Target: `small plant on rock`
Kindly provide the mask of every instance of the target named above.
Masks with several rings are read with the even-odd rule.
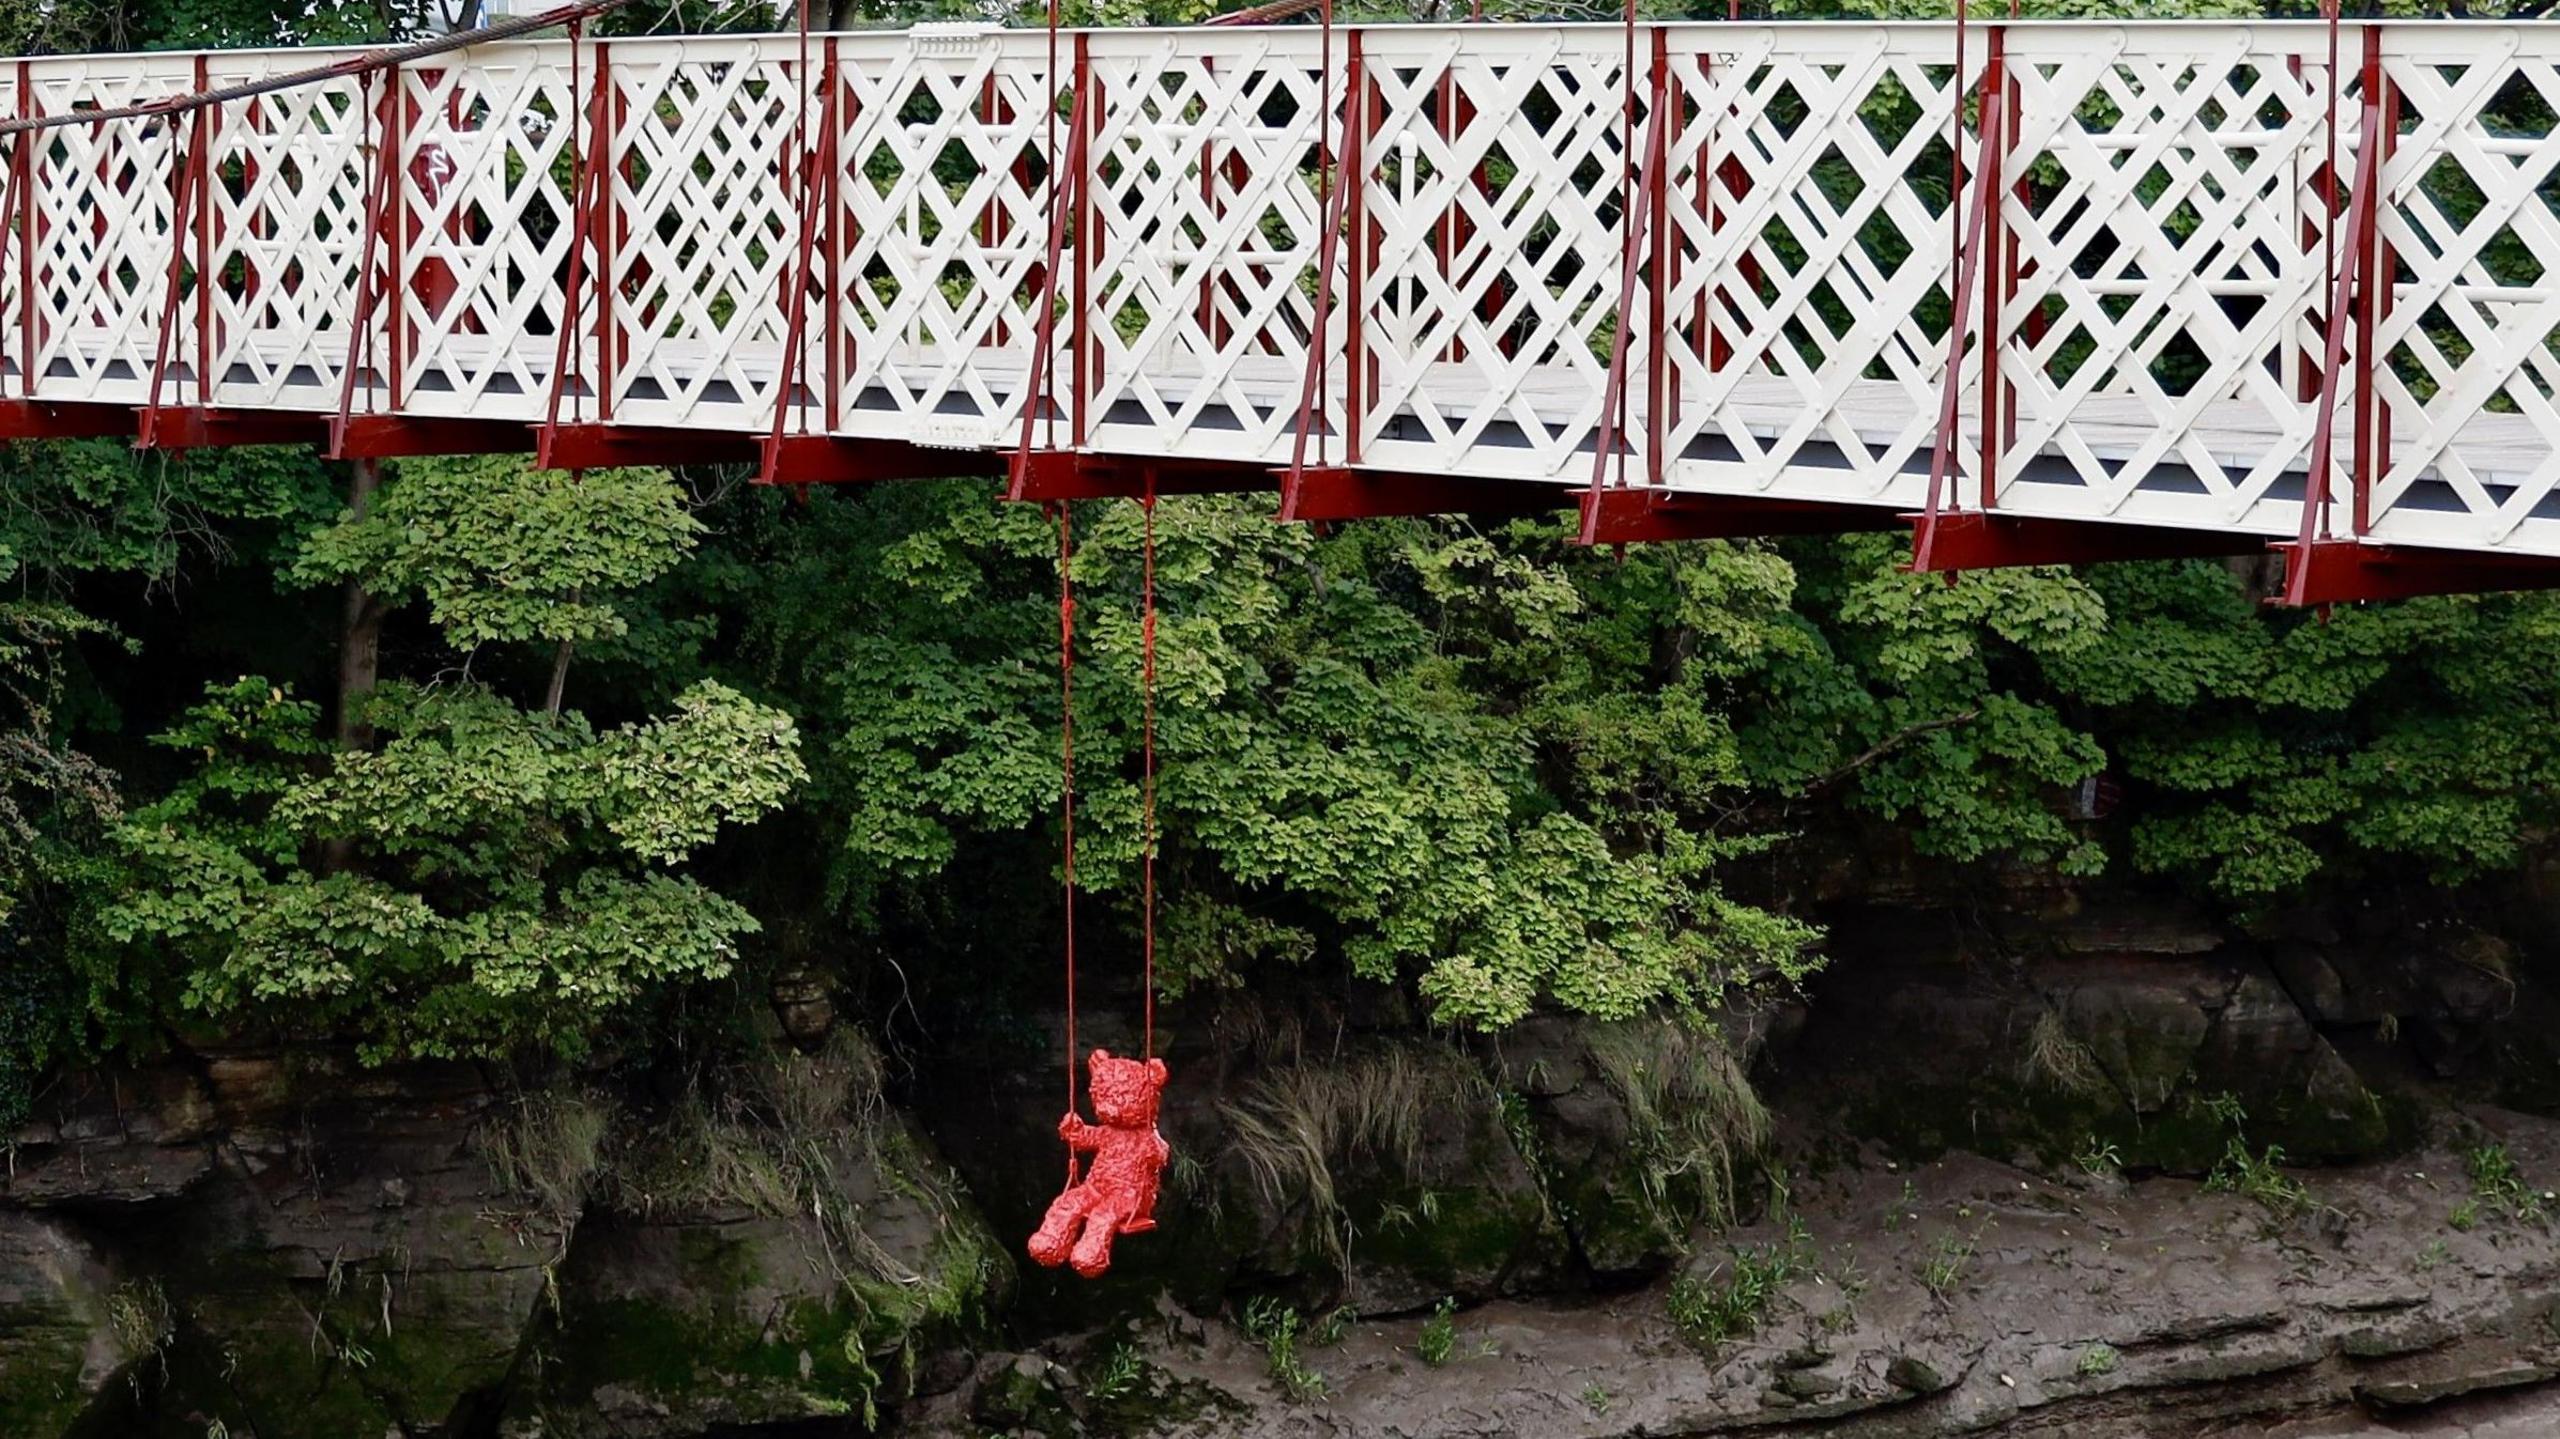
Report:
[[[2290,1219],[2311,1205],[2311,1197],[2306,1186],[2281,1172],[2285,1151],[2271,1144],[2262,1152],[2253,1152],[2242,1137],[2235,1133],[2227,1143],[2225,1154],[2208,1176],[2204,1186],[2207,1191],[2234,1193],[2251,1199],[2279,1219]]]
[[[1094,1399],[1107,1403],[1135,1392],[1145,1381],[1146,1362],[1136,1346],[1124,1339],[1109,1350],[1089,1386],[1089,1392]]]
[[[2103,1142],[2093,1135],[2085,1140],[2080,1150],[2074,1157],[2074,1164],[2082,1171],[2093,1178],[2106,1178],[2119,1172],[2121,1167],[2121,1154],[2117,1146],[2110,1142]]]
[[[1305,1402],[1324,1398],[1327,1388],[1323,1375],[1307,1366],[1298,1354],[1298,1342],[1305,1320],[1294,1307],[1266,1296],[1249,1302],[1243,1320],[1244,1331],[1265,1349],[1268,1374],[1291,1401]]]
[[[1580,1397],[1588,1409],[1596,1416],[1605,1416],[1612,1402],[1612,1397],[1609,1391],[1596,1381],[1585,1386]]]
[[[2492,1142],[2471,1148],[2465,1158],[2472,1181],[2472,1197],[2480,1207],[2501,1211],[2519,1221],[2538,1222],[2545,1213],[2546,1197],[2527,1185],[2518,1166],[2503,1144]]]
[[[1734,1248],[1730,1265],[1721,1265],[1706,1276],[1684,1275],[1673,1283],[1665,1302],[1674,1325],[1692,1342],[1708,1347],[1755,1332],[1785,1284],[1806,1267],[1804,1248],[1800,1240],[1784,1245]]]
[[[1977,1235],[1940,1234],[1933,1244],[1921,1271],[1922,1282],[1932,1295],[1941,1298],[1961,1283],[1975,1252]]]
[[[1341,1343],[1360,1316],[1356,1306],[1342,1305],[1327,1312],[1314,1322],[1308,1333],[1308,1348],[1329,1348]]]
[[[2120,1355],[2111,1345],[2101,1342],[2090,1344],[2081,1351],[2075,1363],[2075,1372],[2083,1378],[2101,1377],[2116,1372],[2120,1365]]]
[[[1454,1298],[1443,1297],[1423,1325],[1416,1344],[1417,1357],[1427,1366],[1438,1367],[1447,1362],[1455,1348]]]

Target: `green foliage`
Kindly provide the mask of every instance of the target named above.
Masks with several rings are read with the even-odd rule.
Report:
[[[1734,1246],[1728,1257],[1705,1275],[1682,1274],[1666,1294],[1666,1310],[1674,1326],[1692,1343],[1708,1348],[1758,1331],[1786,1284],[1811,1268],[1810,1242],[1798,1227],[1786,1242],[1758,1247]]]
[[[1167,989],[1236,983],[1249,965],[1329,953],[1375,980],[1412,979],[1443,1020],[1499,1027],[1546,999],[1597,1015],[1628,1016],[1656,1003],[1703,1007],[1739,978],[1806,972],[1810,929],[1722,895],[1714,867],[1766,841],[1718,827],[1748,780],[1721,712],[1757,645],[1782,636],[1786,566],[1758,550],[1666,550],[1631,577],[1526,528],[1496,539],[1420,523],[1365,526],[1328,539],[1271,523],[1257,504],[1209,500],[1160,505],[1160,818],[1166,893],[1181,896],[1162,933]],[[817,689],[828,746],[815,758],[819,789],[840,816],[837,882],[849,913],[869,923],[979,845],[1036,836],[1046,851],[1059,792],[1054,535],[1037,514],[990,508],[977,488],[954,484],[815,505],[787,541],[795,556],[758,618],[762,645],[793,689]],[[1078,516],[1078,879],[1093,892],[1130,896],[1138,851],[1136,514],[1098,506]],[[1657,664],[1666,627],[1690,654]]]
[[[1975,1255],[1979,1235],[1977,1231],[1972,1233],[1943,1232],[1934,1238],[1921,1263],[1919,1273],[1922,1284],[1933,1297],[1942,1299],[1962,1282]]]
[[[2467,1207],[2484,1208],[2502,1213],[2520,1222],[2540,1222],[2550,1201],[2549,1194],[2532,1188],[2503,1144],[2490,1141],[2470,1148],[2464,1157],[2472,1185],[2472,1195]],[[2457,1224],[2457,1228],[2470,1228],[2470,1224]]]
[[[1305,1322],[1299,1311],[1282,1301],[1267,1296],[1251,1300],[1244,1311],[1243,1326],[1247,1335],[1264,1348],[1268,1373],[1285,1397],[1297,1403],[1322,1399],[1327,1391],[1325,1376],[1305,1364],[1298,1351],[1298,1341]]]
[[[360,706],[374,745],[338,752],[319,736],[320,707],[261,677],[215,685],[153,740],[185,761],[163,793],[119,827],[115,859],[129,878],[98,912],[98,930],[133,954],[175,959],[178,1001],[223,1019],[264,1019],[303,1032],[357,1036],[370,1056],[500,1056],[530,1049],[577,1055],[616,1016],[667,985],[725,975],[758,922],[744,907],[675,869],[721,829],[771,812],[804,777],[791,717],[712,679],[693,682],[664,714],[599,731],[581,713],[529,713],[486,682],[391,683],[341,702]],[[619,596],[666,573],[693,546],[699,527],[664,472],[611,470],[579,480],[499,459],[414,464],[376,493],[366,513],[318,530],[289,568],[299,582],[355,581],[384,603],[417,600],[456,651],[521,641],[569,644],[625,633]]]
[[[2087,1136],[2074,1158],[2073,1163],[2084,1173],[2094,1178],[2104,1178],[2118,1174],[2121,1169],[2121,1150],[2114,1143],[2100,1140],[2096,1135]]]
[[[297,578],[313,583],[360,578],[378,597],[422,600],[450,643],[467,650],[485,643],[534,640],[575,643],[623,635],[629,624],[605,596],[644,585],[675,565],[694,545],[701,530],[666,471],[656,470],[541,471],[509,456],[406,461],[363,518],[348,516],[314,536],[293,568]]]
[[[2082,1349],[2075,1362],[2075,1372],[2082,1378],[2102,1377],[2116,1372],[2121,1365],[2121,1355],[2111,1346],[2101,1342],[2091,1344]]]
[[[1436,1304],[1419,1332],[1416,1343],[1416,1356],[1427,1366],[1436,1368],[1446,1363],[1454,1351],[1456,1334],[1454,1321],[1455,1303],[1453,1298],[1444,1297]]]
[[[2327,617],[2261,618],[2216,566],[2116,566],[2100,580],[2116,619],[2100,643],[2055,674],[2065,688],[2100,709],[2125,773],[2150,791],[2132,834],[2132,857],[2141,868],[2191,876],[2236,902],[2264,901],[2338,872],[2342,861],[2412,862],[2439,883],[2453,884],[2518,862],[2525,834],[2546,822],[2560,726],[2560,679],[2533,657],[2560,629],[2560,606],[2546,595],[2435,599],[2340,610]]]
[[[530,1045],[577,1053],[600,1022],[659,984],[726,973],[739,936],[758,927],[747,911],[688,879],[654,871],[702,844],[722,821],[749,818],[776,804],[800,774],[791,720],[714,683],[695,686],[668,718],[597,734],[579,716],[531,716],[482,689],[387,688],[371,712],[383,744],[314,766],[313,708],[254,678],[212,693],[160,742],[205,750],[205,764],[161,801],[137,810],[121,833],[139,884],[104,910],[107,930],[122,941],[165,944],[190,958],[186,1002],[217,1015],[250,1010],[365,1035],[375,1055],[497,1055]],[[305,868],[300,855],[337,845],[340,867]],[[669,782],[669,765],[688,756],[681,783]]]
[[[2269,1145],[2262,1151],[2253,1151],[2241,1136],[2230,1137],[2224,1154],[2204,1182],[2207,1191],[2235,1193],[2255,1201],[2278,1219],[2290,1218],[2310,1205],[2310,1194],[2304,1185],[2281,1171],[2285,1156],[2280,1146]]]
[[[1102,1361],[1086,1390],[1097,1402],[1108,1403],[1121,1399],[1142,1388],[1146,1382],[1148,1365],[1136,1344],[1123,1340],[1114,1344],[1105,1354]]]

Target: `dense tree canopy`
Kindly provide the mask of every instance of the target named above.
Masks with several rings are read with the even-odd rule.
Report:
[[[988,1012],[1037,1001],[1055,950],[1060,780],[1056,534],[1048,517],[968,480],[783,498],[716,473],[535,473],[518,457],[400,464],[362,475],[289,449],[137,457],[110,442],[12,446],[0,465],[0,1114],[48,1064],[209,1024],[356,1040],[372,1055],[579,1056],[639,1038],[692,988],[822,959],[853,980],[874,964]],[[2560,744],[2560,680],[2536,660],[2560,626],[2560,603],[2541,596],[2441,599],[2313,616],[2262,611],[2252,567],[2189,562],[1973,575],[1956,587],[1899,572],[1900,536],[1581,551],[1558,522],[1388,521],[1322,533],[1270,523],[1267,500],[1211,497],[1161,504],[1160,817],[1165,992],[1373,981],[1448,1024],[1500,1028],[1545,1005],[1605,1015],[1712,1008],[1734,985],[1793,982],[1822,962],[1821,930],[1781,877],[1886,828],[1954,873],[1993,859],[2174,886],[2242,911],[2383,875],[2454,884],[2517,864],[2544,829]],[[1137,507],[1076,508],[1080,874],[1105,941],[1127,935],[1140,856]],[[381,37],[423,23],[405,9],[202,4],[0,11],[13,48]],[[703,8],[622,23],[755,24],[757,12]],[[2102,819],[2079,799],[2101,777],[2124,802]],[[1103,18],[1196,18],[1151,2]],[[2196,15],[2255,11],[2235,0],[2193,0]],[[1846,12],[1785,0],[1782,16]]]

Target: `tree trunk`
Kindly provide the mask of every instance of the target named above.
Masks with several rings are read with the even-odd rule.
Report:
[[[350,579],[344,587],[337,693],[336,740],[342,753],[370,749],[375,735],[364,713],[378,683],[380,638],[388,608],[358,580]],[[366,517],[380,478],[376,461],[366,459],[352,462],[348,506],[358,521]],[[323,873],[343,872],[353,863],[353,842],[347,837],[334,837],[322,844],[319,863]]]
[[[374,734],[363,713],[378,681],[380,640],[386,607],[356,579],[345,585],[338,680],[337,739],[342,750],[369,748]],[[367,459],[352,462],[349,501],[351,512],[359,522],[366,517],[379,482],[377,462]]]
[[[562,640],[558,646],[545,701],[545,714],[556,718],[562,710],[566,681],[574,648],[572,641]]]

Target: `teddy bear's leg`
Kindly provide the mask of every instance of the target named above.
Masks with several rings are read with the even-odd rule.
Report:
[[[1109,1266],[1112,1242],[1119,1229],[1119,1217],[1107,1206],[1097,1206],[1085,1215],[1082,1235],[1073,1246],[1071,1264],[1078,1276],[1090,1279],[1104,1272]]]
[[[1086,1188],[1080,1184],[1063,1191],[1049,1208],[1043,1222],[1027,1243],[1030,1257],[1043,1266],[1055,1267],[1068,1259],[1078,1231],[1084,1220],[1090,1197]]]

